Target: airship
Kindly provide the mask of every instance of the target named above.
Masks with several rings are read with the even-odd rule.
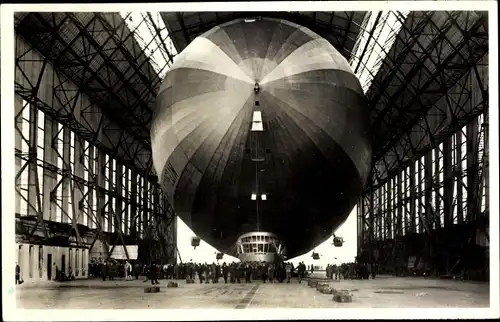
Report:
[[[220,251],[238,257],[243,261],[271,261],[279,255],[291,258],[307,252],[331,237],[333,232],[346,220],[361,194],[370,169],[371,151],[367,101],[359,82],[345,58],[326,40],[305,27],[283,20],[262,17],[257,19],[239,19],[217,26],[193,40],[177,57],[160,86],[151,132],[153,163],[163,189],[176,214],[202,239]]]

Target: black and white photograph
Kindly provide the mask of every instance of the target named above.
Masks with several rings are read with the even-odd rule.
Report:
[[[3,319],[8,320],[142,320],[404,318],[499,318],[499,268],[498,153],[498,30],[497,3],[492,1],[413,1],[377,2],[334,1],[330,2],[269,2],[145,4],[7,4],[1,6],[1,67],[2,283]]]

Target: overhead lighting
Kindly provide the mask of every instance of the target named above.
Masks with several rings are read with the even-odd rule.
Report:
[[[266,199],[267,201],[267,195],[266,194],[262,194],[261,197],[261,199],[265,201]]]
[[[257,20],[254,18],[248,19],[248,18],[244,20],[246,23],[254,22]]]
[[[256,200],[257,199],[257,195],[254,193],[252,193],[251,196],[251,200]]]

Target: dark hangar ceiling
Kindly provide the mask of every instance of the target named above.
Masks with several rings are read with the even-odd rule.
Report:
[[[367,12],[284,12],[206,12],[162,13],[163,19],[171,35],[178,52],[180,52],[193,40],[199,35],[209,30],[217,25],[240,18],[257,18],[262,16],[287,20],[308,28],[329,41],[347,59],[349,59],[361,26]]]

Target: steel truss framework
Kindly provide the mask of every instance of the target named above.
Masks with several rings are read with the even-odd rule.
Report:
[[[326,39],[336,47],[343,56],[349,59],[364,18],[368,12],[355,11],[345,12],[338,11],[336,12],[162,12],[161,15],[165,24],[172,35],[172,40],[179,53],[192,41],[198,36],[216,26],[236,19],[247,18],[256,18],[262,16],[287,20],[308,28],[315,32],[319,35]]]
[[[113,29],[105,25],[104,17],[95,15],[84,29],[71,14],[60,17],[52,13],[52,25],[42,18],[36,32],[24,30],[18,23],[16,42],[15,77],[16,107],[16,157],[17,161],[16,189],[23,207],[17,206],[16,232],[19,242],[92,249],[98,239],[102,243],[105,255],[109,256],[116,245],[139,244],[139,260],[148,261],[152,258],[163,261],[176,262],[175,216],[158,184],[152,169],[149,148],[141,141],[145,132],[140,132],[139,127],[145,128],[147,122],[142,119],[135,126],[120,119],[113,118],[113,114],[134,113],[136,107],[131,99],[121,103],[130,109],[120,108],[121,113],[109,109],[102,97],[121,94],[121,87],[132,91],[132,76],[118,88],[105,87],[106,91],[92,91],[92,83],[101,82],[99,73],[105,70],[109,77],[113,63],[106,61],[110,56],[103,55],[105,44],[97,51],[91,48],[104,32],[114,34],[119,27]],[[78,27],[74,42],[79,38],[83,46],[78,54],[59,30],[64,25],[68,28],[68,21]],[[126,39],[109,38],[102,43],[114,43],[114,47],[105,49],[114,53],[122,49],[127,39],[134,40],[122,31],[121,36]],[[93,28],[92,35],[86,28],[97,21],[101,23],[100,32]],[[94,60],[98,55],[104,58],[102,65],[96,67]],[[153,97],[151,81],[144,91]],[[132,67],[135,76],[139,68],[146,68],[144,64]],[[140,105],[149,100],[138,97],[135,104]],[[126,93],[120,97],[115,97],[115,101],[133,96]],[[35,35],[27,41],[18,35]],[[150,248],[159,249],[156,253],[151,253]],[[70,52],[73,58],[65,57]],[[160,247],[152,247],[151,242]],[[148,80],[155,78],[149,75]]]
[[[427,263],[436,273],[447,274],[454,270],[485,270],[488,266],[484,260],[474,267],[471,251],[479,242],[479,236],[489,239],[487,230],[489,213],[488,200],[488,49],[487,13],[467,12],[412,12],[405,21],[401,30],[380,71],[374,79],[368,94],[370,103],[375,141],[372,173],[367,187],[358,207],[359,256],[377,265],[383,270],[393,271],[408,264],[408,258],[412,256]],[[462,265],[453,265],[461,261]]]

